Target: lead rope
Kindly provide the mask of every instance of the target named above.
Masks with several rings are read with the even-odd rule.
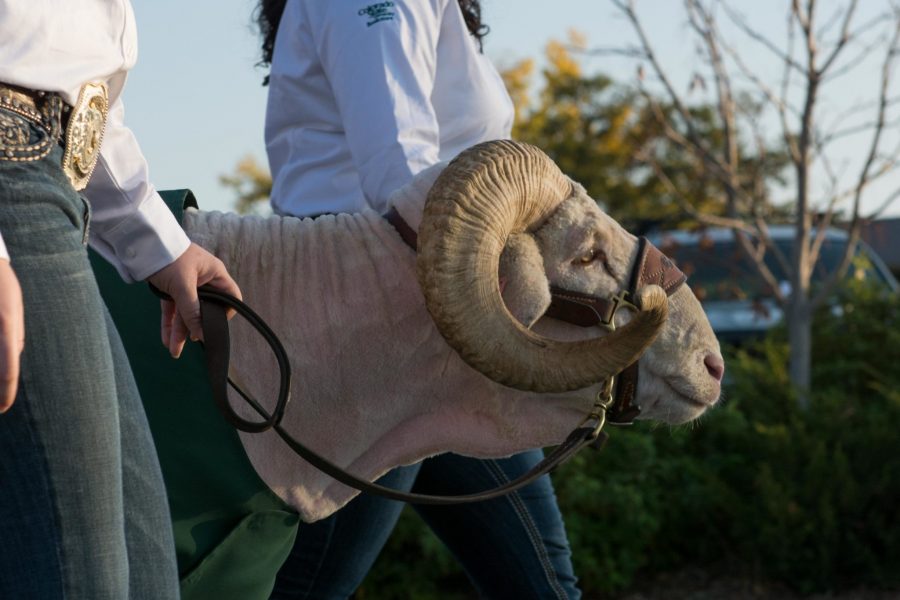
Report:
[[[342,483],[358,490],[395,500],[416,504],[441,505],[454,505],[497,498],[520,489],[553,470],[588,444],[600,449],[604,444],[608,435],[602,430],[606,422],[606,412],[612,402],[613,377],[608,378],[596,399],[591,411],[565,440],[529,471],[505,484],[480,493],[450,496],[407,493],[366,481],[344,470],[305,446],[284,430],[281,424],[290,396],[291,374],[288,357],[279,339],[263,319],[241,300],[204,285],[198,291],[201,303],[201,318],[207,371],[215,403],[222,416],[238,430],[250,433],[260,433],[271,429],[299,456],[316,468]],[[274,411],[270,413],[229,377],[230,341],[226,308],[232,308],[261,334],[274,353],[280,369],[280,388]],[[258,422],[249,421],[236,414],[226,397],[229,384],[263,420]],[[151,285],[153,292],[161,298],[171,299]]]

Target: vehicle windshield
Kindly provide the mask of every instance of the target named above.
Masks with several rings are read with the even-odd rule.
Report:
[[[747,259],[734,241],[715,241],[705,236],[698,238],[696,243],[680,244],[669,235],[660,240],[659,248],[671,258],[688,277],[688,283],[700,301],[727,301],[746,300],[751,301],[774,297],[771,288],[758,273],[754,265]],[[815,287],[838,267],[847,243],[843,240],[825,240],[812,276],[811,286]],[[873,278],[880,283],[886,283],[883,276],[874,267],[864,246],[858,246],[846,276],[860,279]],[[789,278],[772,251],[766,253],[764,260],[785,293],[789,292]],[[780,240],[775,243],[789,262],[792,244],[791,240]]]

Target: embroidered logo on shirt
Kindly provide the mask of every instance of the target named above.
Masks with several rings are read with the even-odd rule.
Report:
[[[387,1],[369,5],[359,10],[357,15],[368,17],[367,26],[371,26],[379,22],[393,20],[396,15],[393,9],[395,5],[393,1]]]

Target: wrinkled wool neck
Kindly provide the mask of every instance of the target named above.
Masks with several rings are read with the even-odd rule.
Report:
[[[397,465],[408,464],[445,450],[476,456],[501,456],[562,441],[584,416],[592,403],[591,391],[547,396],[524,393],[493,383],[463,363],[441,337],[427,313],[414,273],[415,256],[394,229],[375,212],[310,219],[246,217],[217,213],[186,213],[185,226],[191,238],[221,258],[242,288],[245,300],[274,328],[289,354],[294,375],[291,402],[282,425],[298,440],[340,466],[371,480]],[[258,435],[240,434],[248,457],[263,482],[309,521],[325,517],[357,494],[295,457],[278,437],[269,432]],[[251,394],[265,404],[276,395],[279,373],[265,342],[240,318],[232,320],[232,375]],[[245,418],[256,417],[234,396],[231,404]]]
[[[184,215],[184,227],[191,239],[221,259],[229,269],[236,280],[264,277],[265,290],[271,296],[272,286],[283,287],[305,286],[306,282],[298,274],[308,274],[312,271],[332,274],[328,283],[336,283],[338,273],[348,276],[361,269],[370,269],[373,262],[395,258],[393,248],[382,243],[392,232],[380,216],[372,211],[352,214],[324,215],[315,219],[274,216],[259,216],[189,210]]]

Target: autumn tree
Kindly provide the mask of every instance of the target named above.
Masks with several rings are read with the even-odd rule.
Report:
[[[238,162],[233,173],[218,176],[221,185],[232,190],[236,198],[235,208],[236,212],[243,214],[259,211],[269,199],[271,193],[272,183],[271,176],[266,168],[262,166],[251,156],[247,156]]]
[[[663,222],[670,226],[697,224],[696,215],[702,214],[712,218],[725,216],[725,207],[718,184],[706,177],[697,178],[691,157],[685,157],[681,148],[669,140],[657,117],[657,111],[667,114],[677,109],[659,98],[647,103],[646,96],[619,83],[602,73],[586,73],[578,57],[585,54],[586,40],[573,31],[567,43],[552,41],[546,46],[546,62],[537,96],[527,93],[533,87],[534,61],[528,58],[502,72],[516,109],[513,137],[539,146],[570,176],[579,182],[621,222],[631,229],[642,224]],[[786,156],[775,148],[764,154],[744,153],[742,168],[756,175],[755,180],[776,179],[786,163]],[[725,132],[718,124],[714,105],[697,105],[689,108],[698,135],[710,145],[720,144]]]

